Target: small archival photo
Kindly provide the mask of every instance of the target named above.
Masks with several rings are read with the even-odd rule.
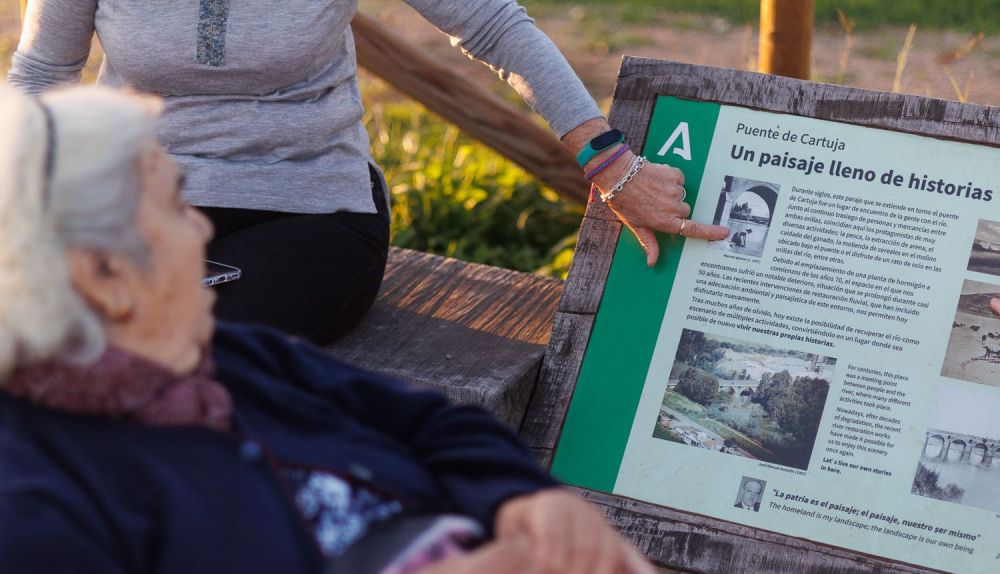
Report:
[[[924,446],[919,458],[911,490],[913,494],[1000,513],[1000,416],[1000,396],[996,393],[976,392],[943,386],[936,394],[933,408],[925,435]]]
[[[968,263],[968,270],[981,273],[1000,276],[1000,222],[981,219],[978,224],[976,233],[973,242]]]
[[[996,285],[972,280],[965,280],[953,322],[950,336],[941,372],[943,376],[996,387],[1000,385],[1000,317],[991,310],[990,303],[991,298],[1000,297],[1000,285]]]
[[[837,360],[830,357],[713,335],[690,329],[684,329],[669,376],[668,384],[653,431],[652,437],[694,447],[804,470],[808,468]]]
[[[729,238],[711,242],[711,247],[730,253],[759,259],[764,251],[778,199],[779,186],[775,184],[725,175],[723,187],[720,192],[713,224],[729,228]]]
[[[761,502],[766,486],[766,481],[752,477],[743,476],[741,481],[734,505],[738,509],[747,510],[755,512],[759,512]]]

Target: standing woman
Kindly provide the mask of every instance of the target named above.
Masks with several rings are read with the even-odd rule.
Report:
[[[222,319],[267,323],[325,345],[354,326],[374,301],[384,272],[389,238],[389,208],[384,178],[371,160],[358,87],[353,37],[349,24],[357,9],[357,0],[291,0],[278,4],[256,0],[178,0],[167,2],[137,2],[133,0],[30,0],[20,41],[8,79],[26,92],[39,93],[61,83],[78,81],[95,30],[106,53],[98,82],[158,94],[166,101],[157,137],[187,174],[186,200],[204,209],[218,231],[208,257],[243,268],[244,279],[221,287],[215,313]],[[658,256],[653,230],[719,240],[727,236],[726,229],[689,222],[680,171],[661,165],[644,165],[628,151],[618,154],[622,145],[562,55],[514,0],[406,0],[466,53],[490,65],[539,113],[580,161],[585,172],[592,172],[617,153],[619,157],[591,177],[601,190],[609,191],[629,174],[634,178],[608,202],[644,245],[650,266]]]

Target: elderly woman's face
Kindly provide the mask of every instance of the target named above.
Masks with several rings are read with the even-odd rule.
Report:
[[[179,371],[186,371],[196,366],[202,350],[209,342],[213,329],[212,306],[215,297],[213,291],[203,285],[205,248],[212,234],[212,225],[202,213],[189,205],[182,197],[183,174],[173,160],[157,144],[151,144],[140,156],[144,187],[138,209],[137,224],[148,248],[148,260],[140,269],[134,293],[134,334],[159,347],[168,366]]]
[[[171,158],[156,144],[151,142],[139,155],[142,186],[135,223],[147,250],[145,259],[137,260],[135,255],[97,251],[85,248],[70,248],[68,262],[76,289],[103,321],[109,343],[137,354],[179,373],[191,372],[198,364],[203,350],[210,341],[214,326],[211,310],[215,294],[203,285],[205,247],[212,234],[212,227],[207,218],[184,201],[181,194],[183,175]]]

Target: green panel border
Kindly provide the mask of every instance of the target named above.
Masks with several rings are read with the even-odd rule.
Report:
[[[610,493],[614,487],[679,263],[685,239],[674,235],[659,237],[660,259],[654,268],[648,268],[639,242],[630,232],[624,231],[619,240],[574,394],[553,463],[552,472],[565,483]],[[684,171],[689,204],[694,205],[721,107],[715,103],[686,100],[670,96],[660,96],[655,103],[643,153],[653,163],[667,163]],[[662,158],[657,153],[674,133],[682,121],[689,125],[691,161],[671,152],[685,142],[680,137]]]

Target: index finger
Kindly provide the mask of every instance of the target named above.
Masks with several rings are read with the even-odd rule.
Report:
[[[685,220],[677,219],[672,225],[669,231],[687,238],[697,239],[716,240],[726,239],[729,235],[729,229],[725,227],[700,223],[690,220]]]

